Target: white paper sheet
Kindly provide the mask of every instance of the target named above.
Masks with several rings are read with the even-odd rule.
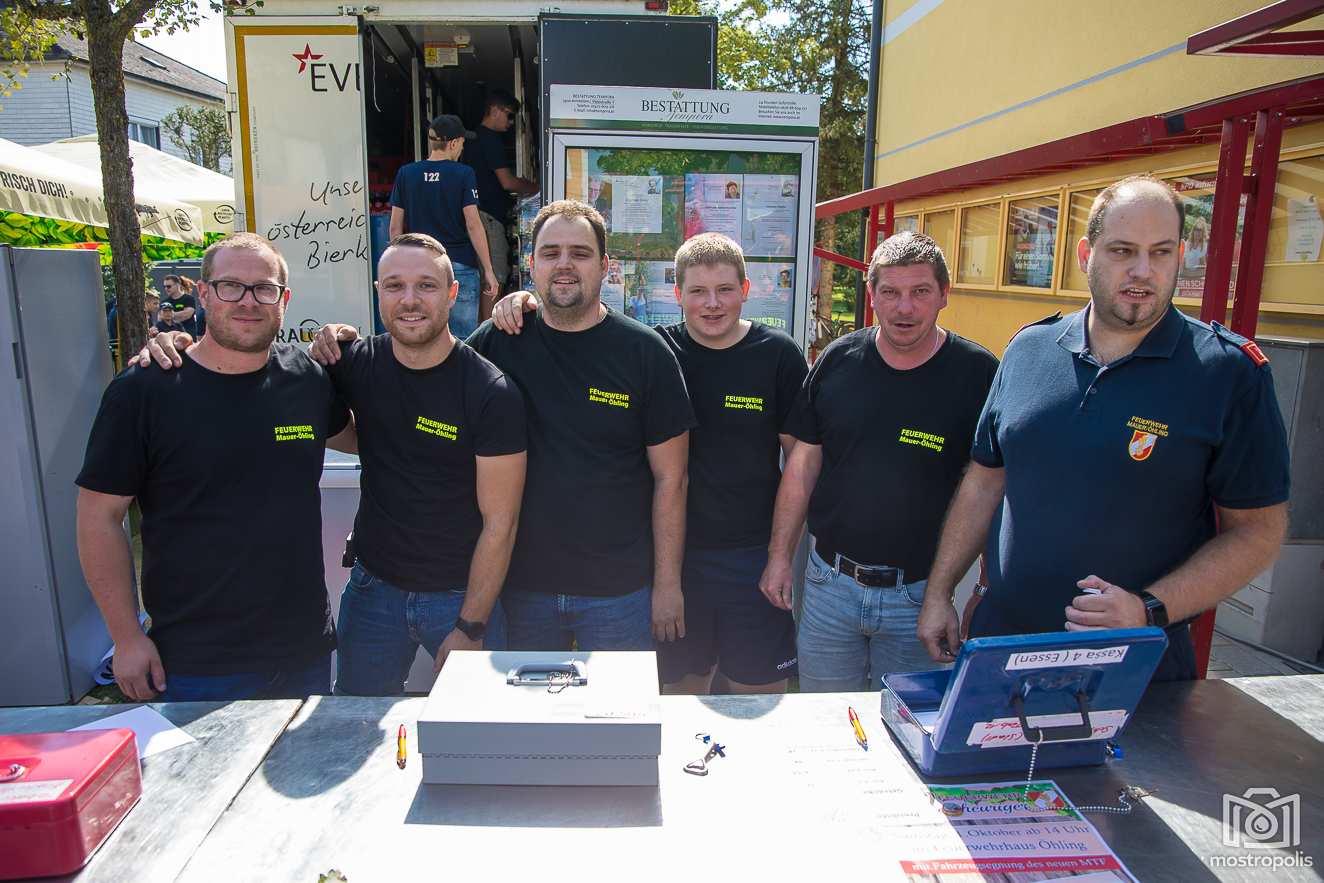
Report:
[[[147,706],[140,706],[91,723],[72,728],[69,732],[78,731],[124,728],[133,730],[136,736],[139,758],[142,759],[196,741],[193,737],[177,727],[158,712]]]

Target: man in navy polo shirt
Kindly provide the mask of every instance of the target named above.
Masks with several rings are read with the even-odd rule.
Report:
[[[405,165],[397,173],[391,196],[390,236],[392,241],[405,232],[428,234],[442,244],[452,265],[459,292],[450,312],[449,327],[455,338],[464,339],[478,326],[480,290],[497,291],[498,281],[493,272],[487,237],[479,213],[478,186],[473,169],[457,161],[467,141],[475,138],[474,133],[465,129],[459,116],[439,115],[429,125],[429,155],[427,159]]]
[[[1272,562],[1285,533],[1289,456],[1270,369],[1256,345],[1216,324],[1211,326],[1183,316],[1171,303],[1182,258],[1183,203],[1169,185],[1149,176],[1134,176],[1108,187],[1095,199],[1077,257],[1090,282],[1091,302],[1083,311],[1029,325],[1008,346],[976,431],[970,466],[946,521],[916,633],[934,660],[950,663],[958,646],[958,621],[951,600],[955,585],[984,545],[990,588],[971,616],[969,635],[979,636],[1158,625],[1167,629],[1170,643],[1155,680],[1195,678],[1197,665],[1187,623],[1241,587]]]

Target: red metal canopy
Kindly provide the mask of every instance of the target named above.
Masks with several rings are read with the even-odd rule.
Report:
[[[1187,39],[1187,53],[1193,55],[1296,56],[1324,56],[1324,30],[1305,30],[1283,33],[1277,31],[1324,13],[1324,3],[1319,0],[1280,0],[1280,1],[1196,34]]]
[[[1164,114],[1142,117],[1002,155],[819,203],[814,216],[820,219],[911,198],[931,196],[1176,150],[1221,140],[1223,120],[1269,109],[1281,109],[1285,128],[1324,118],[1324,74],[1237,94]]]

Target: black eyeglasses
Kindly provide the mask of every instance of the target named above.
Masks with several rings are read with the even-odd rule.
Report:
[[[271,283],[261,283],[250,285],[234,280],[221,279],[217,280],[202,280],[212,287],[219,299],[226,302],[240,302],[248,292],[252,292],[256,303],[264,305],[272,305],[277,304],[287,289],[287,286]]]

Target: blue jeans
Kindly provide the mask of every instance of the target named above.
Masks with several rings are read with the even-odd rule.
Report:
[[[334,693],[344,695],[400,695],[420,645],[434,658],[442,643],[454,628],[465,599],[463,589],[427,593],[407,592],[370,573],[359,563],[355,563],[342,594],[337,625],[337,668]],[[499,604],[488,618],[484,649],[505,649],[505,626]]]
[[[650,586],[617,598],[525,592],[506,592],[501,599],[505,610],[510,650],[568,650],[573,648],[583,651],[608,650],[654,650]]]
[[[452,262],[455,278],[460,283],[456,299],[451,308],[448,325],[453,335],[460,340],[466,340],[476,329],[479,323],[479,303],[481,288],[481,275],[479,269],[456,262]]]
[[[330,682],[330,653],[310,661],[297,663],[295,667],[274,668],[261,671],[214,675],[171,674],[167,669],[166,675],[167,689],[152,701],[168,702],[185,701],[226,701],[260,699],[305,698],[309,696],[327,694]]]
[[[941,668],[928,655],[915,635],[927,580],[885,588],[864,587],[823,560],[811,546],[805,577],[805,588],[798,630],[798,670],[802,692],[833,692],[879,690],[882,674]]]

